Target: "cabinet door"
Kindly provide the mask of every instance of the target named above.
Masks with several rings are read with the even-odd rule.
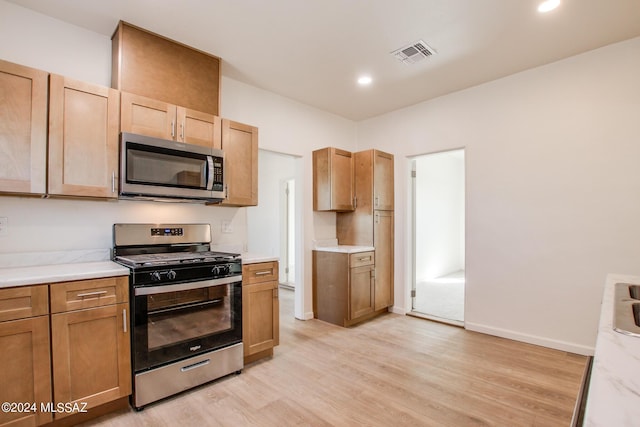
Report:
[[[121,128],[122,132],[133,133],[170,140],[176,140],[176,106],[165,102],[125,92],[121,92]]]
[[[394,178],[393,155],[376,150],[374,150],[374,197],[373,208],[379,210],[394,210]]]
[[[46,194],[47,118],[47,72],[41,71],[0,60],[0,130],[0,192],[32,194]]]
[[[49,328],[49,316],[41,316],[19,320],[0,322],[0,385],[0,402],[31,403],[36,403],[37,412],[0,412],[0,425],[23,426],[42,425],[52,420],[51,412],[40,412],[41,403],[46,404],[51,401],[51,374]]]
[[[210,114],[188,109],[183,107],[177,107],[177,140],[185,143],[220,149],[221,147],[221,121],[219,117]]]
[[[317,211],[351,211],[355,208],[353,204],[354,194],[353,169],[353,154],[347,151],[338,149],[331,147],[313,151],[313,180],[314,192],[313,209]]]
[[[122,303],[109,306],[54,314],[51,317],[53,379],[54,385],[53,398],[56,403],[74,403],[86,402],[89,408],[129,395],[131,391],[131,371],[129,334],[127,322],[128,314],[128,303]],[[66,417],[69,413],[56,413],[56,418]]]
[[[113,89],[78,81],[51,74],[50,81],[49,137],[49,193],[55,195],[99,197],[100,198],[117,198],[119,92]]]
[[[394,218],[393,211],[374,211],[374,236],[375,258],[375,309],[376,311],[393,305],[393,295],[394,285],[393,281],[394,245]]]
[[[374,311],[374,288],[373,265],[357,267],[350,269],[349,304],[349,321],[370,313]]]
[[[224,168],[227,190],[227,198],[223,201],[223,205],[238,206],[254,206],[258,204],[258,128],[225,119],[222,119],[222,148],[225,154],[225,164]]]
[[[243,333],[244,355],[246,357],[262,351],[270,349],[279,344],[279,314],[278,281],[271,281],[248,285],[244,285],[242,290],[243,308]]]

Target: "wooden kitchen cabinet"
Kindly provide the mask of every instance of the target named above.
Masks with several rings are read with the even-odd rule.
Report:
[[[113,89],[83,82],[52,74],[50,78],[49,111],[49,148],[48,193],[52,195],[106,198],[118,198],[118,153],[119,93]]]
[[[354,168],[356,207],[353,212],[339,212],[336,217],[336,232],[339,245],[353,245],[374,246],[376,251],[376,268],[375,311],[393,306],[394,282],[393,278],[394,252],[394,201],[393,155],[376,150],[368,150],[354,153]]]
[[[219,116],[220,72],[221,60],[217,57],[198,50],[122,21],[120,21],[112,37],[112,87],[125,92],[131,93],[177,105],[181,105],[188,109],[210,114],[215,116]]]
[[[43,71],[0,60],[0,130],[0,189],[0,193],[17,194],[33,194],[42,195],[46,193],[47,140],[47,97],[48,73]]]
[[[28,403],[36,405],[36,411],[0,412],[0,426],[37,426],[52,421],[51,412],[40,412],[41,404],[51,403],[51,373],[49,327],[48,285],[0,289],[0,361],[0,402]]]
[[[222,119],[222,137],[221,146],[225,156],[226,198],[221,204],[228,206],[256,206],[258,202],[258,128],[226,119]]]
[[[131,394],[131,366],[128,291],[128,276],[51,284],[50,288],[51,298],[51,327],[53,382],[53,401],[57,403],[87,403],[87,409],[111,402]],[[72,415],[67,412],[59,412],[54,415],[56,419]]]
[[[221,119],[214,115],[189,109],[184,107],[126,92],[121,93],[121,131],[144,135],[212,148],[221,148]]]
[[[243,278],[242,295],[244,363],[247,364],[259,359],[273,355],[273,348],[279,344],[279,315],[278,280],[279,274],[278,269],[279,265],[277,261],[243,265]]]
[[[313,276],[314,314],[315,318],[344,327],[351,326],[370,318],[376,314],[375,307],[376,261],[375,251],[370,251],[353,253],[339,252],[332,252],[313,250]]]
[[[354,210],[354,191],[353,154],[347,151],[331,147],[313,151],[313,209],[316,211],[350,211]]]

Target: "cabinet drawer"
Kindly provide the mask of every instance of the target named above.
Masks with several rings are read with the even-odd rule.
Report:
[[[374,264],[374,251],[370,251],[368,252],[362,252],[350,254],[350,267],[352,268],[361,266],[372,265]]]
[[[270,281],[278,281],[278,262],[267,262],[263,263],[247,264],[243,266],[243,284],[249,284]]]
[[[11,288],[0,289],[0,321],[14,320],[48,314],[48,285],[39,285],[37,286],[30,286]]]
[[[51,312],[56,313],[101,306],[105,306],[128,301],[128,276],[116,277],[69,282],[57,283],[51,285]]]

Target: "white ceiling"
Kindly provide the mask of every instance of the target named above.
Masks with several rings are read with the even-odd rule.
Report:
[[[640,0],[564,0],[558,9],[543,16],[536,11],[539,0],[108,0],[8,0],[14,3],[110,37],[120,19],[221,57],[224,75],[353,120],[361,120],[622,40],[640,36]],[[439,53],[414,65],[405,65],[389,53],[420,38]],[[362,73],[368,73],[375,79],[369,87],[357,87],[356,78]]]

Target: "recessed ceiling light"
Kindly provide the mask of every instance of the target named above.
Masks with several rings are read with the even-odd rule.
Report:
[[[560,0],[547,0],[543,2],[538,6],[538,11],[542,13],[545,13],[553,10],[559,6],[560,2]]]
[[[367,75],[362,75],[364,76],[360,76],[357,81],[359,85],[364,86],[368,85],[372,83],[372,79],[371,77]]]

